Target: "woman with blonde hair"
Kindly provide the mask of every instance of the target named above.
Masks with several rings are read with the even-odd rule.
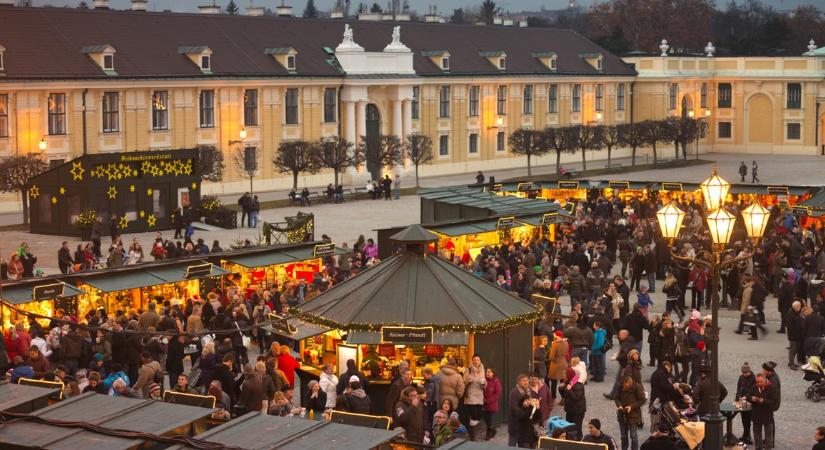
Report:
[[[199,385],[208,386],[213,379],[216,366],[217,363],[215,351],[215,345],[213,341],[204,341],[200,361],[200,365],[201,375],[199,381]]]

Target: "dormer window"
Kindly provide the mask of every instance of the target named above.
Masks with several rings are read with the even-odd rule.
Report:
[[[265,53],[272,56],[274,59],[290,73],[293,74],[296,72],[297,62],[297,56],[298,52],[292,47],[284,47],[280,48],[266,48]]]
[[[599,71],[603,70],[603,60],[602,58],[598,58],[596,61],[596,67]]]
[[[557,71],[557,54],[554,52],[548,51],[550,52],[536,52],[532,53],[533,57],[538,59],[543,65],[552,71]]]
[[[86,46],[81,49],[81,52],[87,54],[103,71],[106,75],[111,76],[117,75],[114,65],[114,55],[116,51],[114,47],[107,44],[95,45]]]
[[[441,69],[447,71],[445,70],[450,70],[450,60],[449,56],[442,56],[441,61]]]
[[[212,74],[212,64],[211,57],[213,52],[208,46],[194,46],[192,47],[178,47],[178,53],[185,55],[200,69],[203,74]]]
[[[557,58],[558,57],[554,56],[549,60],[549,68],[554,71],[557,70]]]
[[[106,70],[114,70],[114,55],[112,54],[104,54],[103,57],[103,69]]]
[[[445,50],[429,50],[427,51],[422,51],[422,55],[427,58],[437,67],[446,72],[450,72],[450,53]]]
[[[583,59],[594,68],[599,71],[603,71],[603,55],[600,53],[579,53],[579,57]]]
[[[1,44],[0,46],[0,72],[4,72],[5,68],[4,63],[4,55],[5,49]]]
[[[506,54],[502,51],[488,51],[484,52],[480,52],[479,55],[485,58],[500,71],[506,70]]]

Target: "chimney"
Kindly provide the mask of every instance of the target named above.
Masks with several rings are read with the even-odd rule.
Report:
[[[0,0],[0,7],[8,6],[11,7],[15,5],[15,1],[13,0]]]
[[[131,0],[131,10],[134,11],[145,11],[147,10],[147,6],[148,0]]]
[[[198,6],[199,13],[204,14],[220,14],[221,10],[219,6],[218,6],[214,4],[210,5],[204,5]]]
[[[251,6],[245,9],[245,11],[247,16],[263,16],[265,12],[265,8],[263,7],[255,7]]]
[[[344,16],[343,11],[336,8],[332,12],[331,10],[330,18],[333,19],[342,19]]]
[[[94,1],[93,5],[94,9],[109,9],[109,0],[94,0]]]
[[[292,7],[288,5],[287,6],[283,0],[281,4],[276,9],[276,16],[281,17],[293,17]]]
[[[507,18],[503,18],[502,21],[502,25],[505,26],[513,26],[514,24],[514,23],[513,19]]]
[[[528,23],[526,19],[522,19],[518,22],[518,26],[522,28],[524,28],[528,27]]]

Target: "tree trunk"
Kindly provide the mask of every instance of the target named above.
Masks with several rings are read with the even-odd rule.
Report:
[[[298,184],[298,180],[299,172],[295,171],[293,171],[293,190],[295,190],[297,191]]]
[[[250,194],[254,193],[253,192],[253,177],[251,173],[250,175]]]
[[[418,190],[419,186],[419,164],[415,164],[415,173],[416,187]]]
[[[675,142],[675,159],[679,160],[679,156],[680,144],[677,140],[677,142]]]
[[[631,163],[632,167],[635,167],[636,157],[637,146],[632,146],[632,159]]]
[[[557,150],[556,153],[556,173],[560,175],[561,173],[560,161],[561,151]]]
[[[654,161],[654,165],[657,164],[657,155],[656,142],[654,142],[653,141],[652,146]]]
[[[608,153],[608,157],[607,162],[608,167],[611,166],[612,147],[608,146],[607,149]]]
[[[339,179],[339,169],[336,167],[334,170],[334,187],[337,188]]]
[[[582,160],[583,166],[582,170],[585,171],[587,170],[586,163],[586,151],[583,147],[581,150],[582,154]]]
[[[28,191],[24,188],[21,192],[21,197],[23,212],[23,221],[24,225],[29,225],[29,212]]]
[[[529,152],[527,155],[527,160],[528,176],[531,176],[531,156]]]

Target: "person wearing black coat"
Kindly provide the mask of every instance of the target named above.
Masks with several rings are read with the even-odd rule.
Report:
[[[69,243],[64,241],[61,247],[58,252],[58,261],[59,269],[62,274],[67,274],[70,269],[74,263],[68,244]]]
[[[748,400],[752,405],[752,409],[751,414],[753,423],[754,441],[756,450],[770,449],[774,448],[773,436],[774,428],[774,412],[777,408],[778,398],[778,393],[774,386],[767,379],[764,374],[757,374],[755,386],[748,393]]]
[[[529,387],[529,378],[525,375],[519,375],[517,379],[517,384],[509,393],[506,417],[508,429],[508,446],[512,447],[533,448],[537,441],[532,424],[540,422],[541,416],[538,404],[538,396]]]
[[[185,337],[182,335],[177,335],[170,340],[167,349],[167,355],[165,367],[169,377],[169,386],[175,386],[178,380],[178,376],[184,372],[184,365],[183,361],[185,354]]]
[[[818,356],[817,351],[819,344],[825,330],[825,320],[821,314],[817,314],[811,307],[807,307],[804,311],[804,351],[806,356]]]
[[[643,331],[649,328],[649,323],[648,321],[641,312],[638,303],[633,305],[633,311],[624,318],[624,324],[623,328],[627,330],[633,338],[637,346],[636,348],[641,352],[641,344],[643,341]]]
[[[569,389],[570,378],[574,375],[569,372],[575,372],[568,367],[567,379],[562,382],[559,387],[559,391],[564,400],[565,419],[569,422],[575,423],[577,432],[576,439],[580,439],[583,435],[583,422],[587,407],[586,402],[585,390],[584,386],[581,382],[577,382]]]
[[[778,310],[783,319],[780,328],[777,332],[782,333],[786,332],[787,320],[787,314],[793,302],[794,294],[794,287],[787,278],[782,278],[778,295]]]
[[[651,386],[650,399],[650,404],[654,403],[657,398],[661,403],[665,403],[678,400],[680,395],[674,387],[671,379],[672,363],[669,361],[664,361],[659,366],[651,375],[650,382]]]
[[[221,388],[230,398],[230,404],[234,405],[237,399],[237,392],[235,379],[236,375],[233,371],[234,360],[234,356],[230,353],[225,355],[224,356],[222,362],[216,366],[213,377],[213,380],[217,380],[221,382]],[[227,410],[231,410],[231,406],[229,406]]]
[[[698,413],[700,417],[703,417],[710,412],[710,400],[712,384],[710,375],[711,367],[704,367],[699,371],[701,372],[700,379],[698,382],[694,391],[694,398],[698,400]],[[722,383],[718,383],[719,393],[719,400],[720,404],[726,397],[728,392]]]
[[[741,368],[741,374],[738,380],[736,389],[735,400],[747,399],[748,395],[755,385],[755,377],[747,361]],[[742,411],[740,415],[743,428],[743,432],[742,437],[738,440],[750,445],[753,443],[751,439],[751,411]]]
[[[23,271],[22,278],[29,278],[34,276],[34,266],[37,261],[37,257],[33,256],[28,250],[28,247],[25,247],[20,256],[20,261],[23,267]]]
[[[346,361],[347,371],[339,377],[339,381],[336,389],[337,395],[342,395],[350,383],[350,380],[352,376],[358,377],[361,389],[367,390],[368,382],[365,376],[357,369],[355,360],[351,359]]]
[[[802,314],[801,302],[795,301],[787,310],[784,315],[783,325],[787,330],[787,337],[789,342],[788,357],[788,366],[793,370],[798,370],[797,362],[804,363],[803,343],[805,338],[804,321]]]

